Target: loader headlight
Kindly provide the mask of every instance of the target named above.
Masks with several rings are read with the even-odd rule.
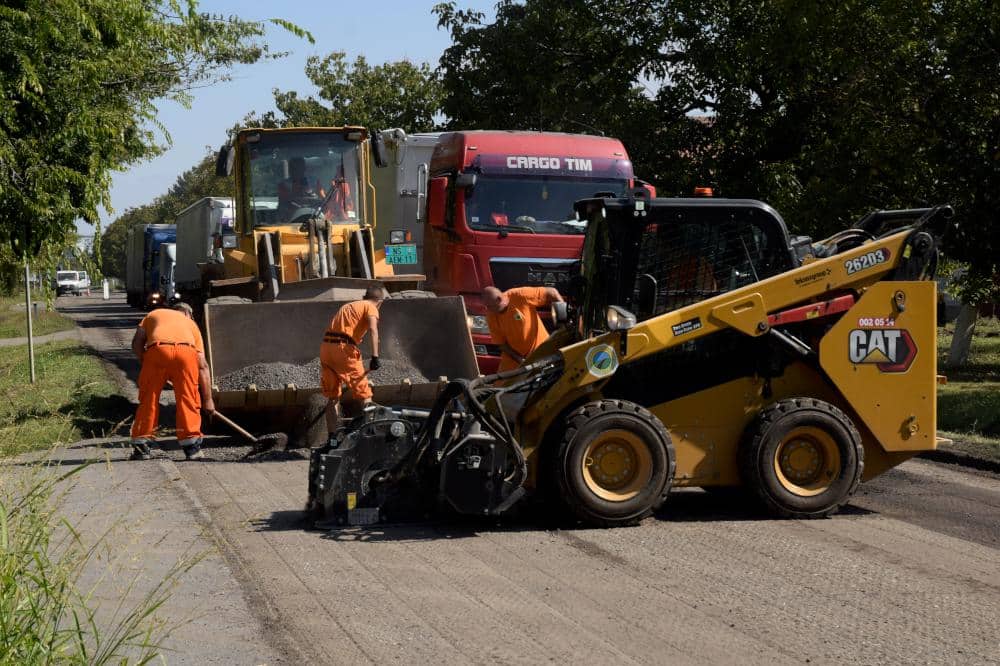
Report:
[[[619,306],[613,305],[608,307],[606,314],[606,323],[609,330],[614,331],[628,330],[632,328],[636,325],[636,316],[632,313]]]
[[[490,333],[486,315],[467,315],[467,324],[472,334],[488,335]]]

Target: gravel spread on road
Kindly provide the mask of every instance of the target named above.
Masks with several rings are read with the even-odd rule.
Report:
[[[217,378],[215,383],[221,391],[243,390],[253,383],[260,390],[282,389],[290,383],[299,388],[312,388],[320,386],[320,358],[316,358],[306,364],[300,365],[282,362],[255,363]],[[369,382],[374,385],[388,385],[397,384],[408,379],[413,383],[425,383],[429,381],[418,369],[405,360],[393,359],[381,359],[383,365],[379,370],[369,373]]]

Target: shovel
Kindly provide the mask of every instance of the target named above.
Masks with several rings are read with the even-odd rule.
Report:
[[[219,411],[215,411],[212,416],[218,419],[248,440],[254,445],[254,450],[261,450],[265,448],[275,448],[282,449],[286,448],[288,441],[288,435],[282,432],[265,435],[260,438],[256,437]]]

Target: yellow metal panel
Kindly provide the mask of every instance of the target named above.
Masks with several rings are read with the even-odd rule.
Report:
[[[758,335],[767,329],[767,314],[761,294],[757,292],[743,295],[739,298],[713,308],[709,314],[712,318],[730,326],[750,336]]]
[[[848,311],[824,337],[820,344],[820,363],[840,392],[887,452],[931,450],[936,447],[936,284],[932,281],[916,282],[881,282],[871,286],[852,309]],[[900,293],[906,301],[901,312],[895,305]]]

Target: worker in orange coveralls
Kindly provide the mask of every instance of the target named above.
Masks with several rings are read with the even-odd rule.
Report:
[[[514,288],[503,292],[495,287],[486,287],[481,294],[487,310],[487,321],[493,342],[501,348],[500,372],[516,368],[539,346],[549,337],[536,308],[547,306],[554,302],[560,302],[564,299],[554,287],[526,287]]]
[[[158,424],[160,395],[167,379],[172,383],[176,401],[176,437],[188,460],[202,458],[201,408],[210,416],[215,410],[211,389],[210,375],[201,334],[193,319],[193,312],[187,304],[179,303],[170,308],[162,308],[152,311],[140,322],[132,341],[132,350],[142,364],[139,379],[139,404],[131,430],[132,460],[145,460],[151,458],[150,445],[155,443],[154,432]]]
[[[380,344],[378,327],[379,309],[387,295],[383,287],[367,288],[363,300],[350,302],[341,307],[332,319],[324,336],[320,351],[322,391],[328,399],[326,410],[326,419],[331,447],[336,445],[334,434],[339,423],[341,401],[347,403],[353,409],[369,404],[373,394],[365,371],[359,346],[368,331],[372,333],[372,355],[369,368],[373,372],[382,366],[379,357]]]

